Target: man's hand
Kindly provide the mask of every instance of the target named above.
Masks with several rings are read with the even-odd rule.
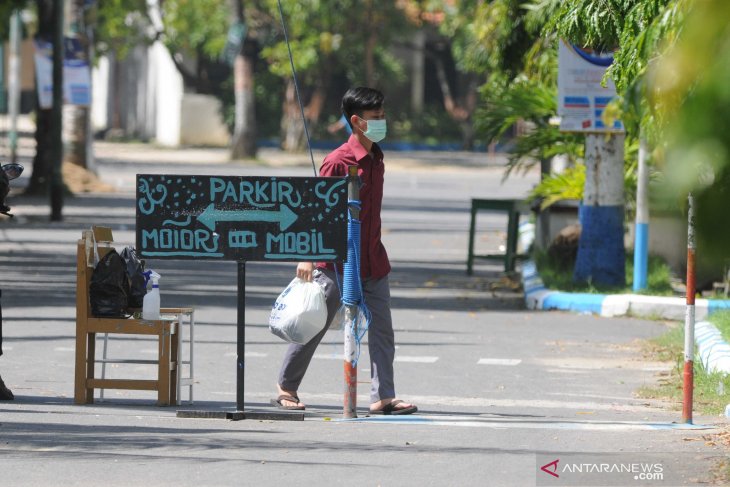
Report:
[[[312,280],[313,273],[315,266],[313,262],[300,262],[297,267],[296,276],[301,279],[308,282]]]

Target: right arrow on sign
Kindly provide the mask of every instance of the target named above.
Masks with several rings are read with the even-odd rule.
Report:
[[[197,217],[199,222],[208,227],[211,231],[215,230],[216,222],[223,221],[234,222],[238,221],[259,222],[278,222],[282,232],[290,226],[297,220],[298,216],[287,205],[281,205],[279,210],[270,211],[262,210],[216,210],[213,202]]]

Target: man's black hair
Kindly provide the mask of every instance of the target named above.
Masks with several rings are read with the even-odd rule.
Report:
[[[352,124],[350,119],[353,114],[362,117],[362,113],[367,110],[378,110],[383,106],[384,100],[384,95],[379,91],[375,89],[366,87],[356,87],[348,90],[343,97],[341,107],[348,124],[352,129]]]

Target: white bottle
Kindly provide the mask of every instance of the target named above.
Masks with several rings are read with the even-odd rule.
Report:
[[[158,281],[161,276],[153,271],[151,271],[152,290],[145,294],[143,302],[142,318],[145,320],[160,320],[160,298],[159,285]]]

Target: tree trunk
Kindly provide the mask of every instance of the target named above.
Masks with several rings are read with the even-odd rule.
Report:
[[[425,56],[426,34],[424,30],[419,30],[414,34],[413,41],[412,73],[411,92],[411,108],[414,114],[419,114],[423,112],[425,96]]]
[[[472,149],[474,144],[474,129],[471,118],[476,106],[476,95],[477,91],[476,80],[472,77],[469,78],[466,98],[465,103],[459,104],[453,95],[447,77],[443,61],[437,53],[433,57],[440,88],[442,92],[444,107],[446,111],[453,120],[459,124],[462,134],[462,147],[467,150]]]
[[[242,44],[241,49],[236,56],[234,62],[235,125],[232,138],[231,159],[251,158],[255,157],[257,151],[256,138],[256,124],[254,86],[254,70],[257,47],[255,41],[249,38],[247,34]],[[234,0],[234,12],[238,21],[245,24],[245,14],[242,0]]]
[[[48,195],[52,166],[51,154],[52,134],[52,109],[40,109],[40,104],[36,98],[36,128],[35,133],[36,151],[34,156],[32,173],[24,194],[37,195]],[[49,41],[53,38],[53,29],[54,25],[53,14],[53,0],[37,0],[38,16],[38,28],[37,37]],[[38,92],[36,87],[36,97]]]
[[[284,114],[281,125],[282,131],[282,147],[285,151],[292,152],[299,152],[304,150],[307,146],[306,134],[301,112],[297,98],[293,79],[289,79],[287,84],[283,109]],[[322,113],[326,99],[326,94],[330,79],[327,70],[322,70],[320,80],[323,84],[316,87],[308,103],[304,108],[304,115],[310,126],[317,123]]]
[[[625,286],[624,209],[624,135],[586,134],[585,151],[586,177],[583,201],[579,211],[579,216],[582,229],[573,277],[574,281],[621,287]]]
[[[64,153],[64,162],[69,162],[93,171],[93,166],[91,146],[90,107],[88,106],[65,104],[64,109],[64,145],[66,149]],[[67,36],[78,40],[82,48],[81,55],[90,68],[90,41],[87,29],[84,7],[86,0],[72,0],[69,5],[69,21],[67,31]]]
[[[52,167],[51,150],[50,152],[52,132],[52,110],[48,109],[40,109],[38,102],[36,105],[36,128],[35,133],[36,151],[33,160],[33,168],[29,183],[25,190],[25,194],[32,195],[48,195]]]
[[[293,78],[288,78],[286,86],[283,107],[282,106],[283,114],[281,126],[282,134],[282,149],[288,152],[298,152],[303,150],[306,142],[305,137],[304,126],[296,94],[296,90]]]

